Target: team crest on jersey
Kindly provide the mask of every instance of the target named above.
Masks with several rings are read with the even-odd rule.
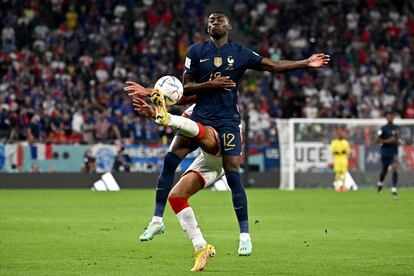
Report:
[[[215,57],[214,60],[214,64],[216,67],[220,67],[222,64],[222,57]]]
[[[227,64],[226,70],[233,70],[234,68],[233,69],[234,61],[235,61],[232,56],[228,56],[227,60],[228,66]]]

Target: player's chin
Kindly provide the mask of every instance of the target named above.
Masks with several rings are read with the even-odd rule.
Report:
[[[224,34],[220,32],[220,30],[215,29],[210,31],[210,36],[216,39],[218,39],[222,37],[223,35]]]

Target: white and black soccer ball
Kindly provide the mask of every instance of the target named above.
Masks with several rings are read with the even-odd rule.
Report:
[[[163,93],[165,100],[166,105],[173,105],[177,103],[179,101],[183,94],[183,86],[181,82],[176,77],[167,75],[160,78],[156,83],[154,87],[156,89],[158,89],[163,92]]]

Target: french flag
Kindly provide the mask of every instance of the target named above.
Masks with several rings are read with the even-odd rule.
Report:
[[[23,163],[23,148],[21,144],[6,144],[5,147],[6,165],[7,163],[9,168],[11,168],[14,164],[19,172],[22,167]]]
[[[42,144],[38,143],[30,146],[31,148],[31,156],[32,160],[48,160],[53,158],[53,148],[52,144]]]

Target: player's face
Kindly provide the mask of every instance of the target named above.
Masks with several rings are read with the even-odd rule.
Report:
[[[218,39],[228,34],[229,30],[231,30],[231,26],[225,15],[220,13],[214,13],[209,16],[208,23],[208,34],[212,37],[216,39]]]
[[[386,115],[387,121],[389,124],[392,124],[394,119],[394,115],[391,113],[389,113]]]

